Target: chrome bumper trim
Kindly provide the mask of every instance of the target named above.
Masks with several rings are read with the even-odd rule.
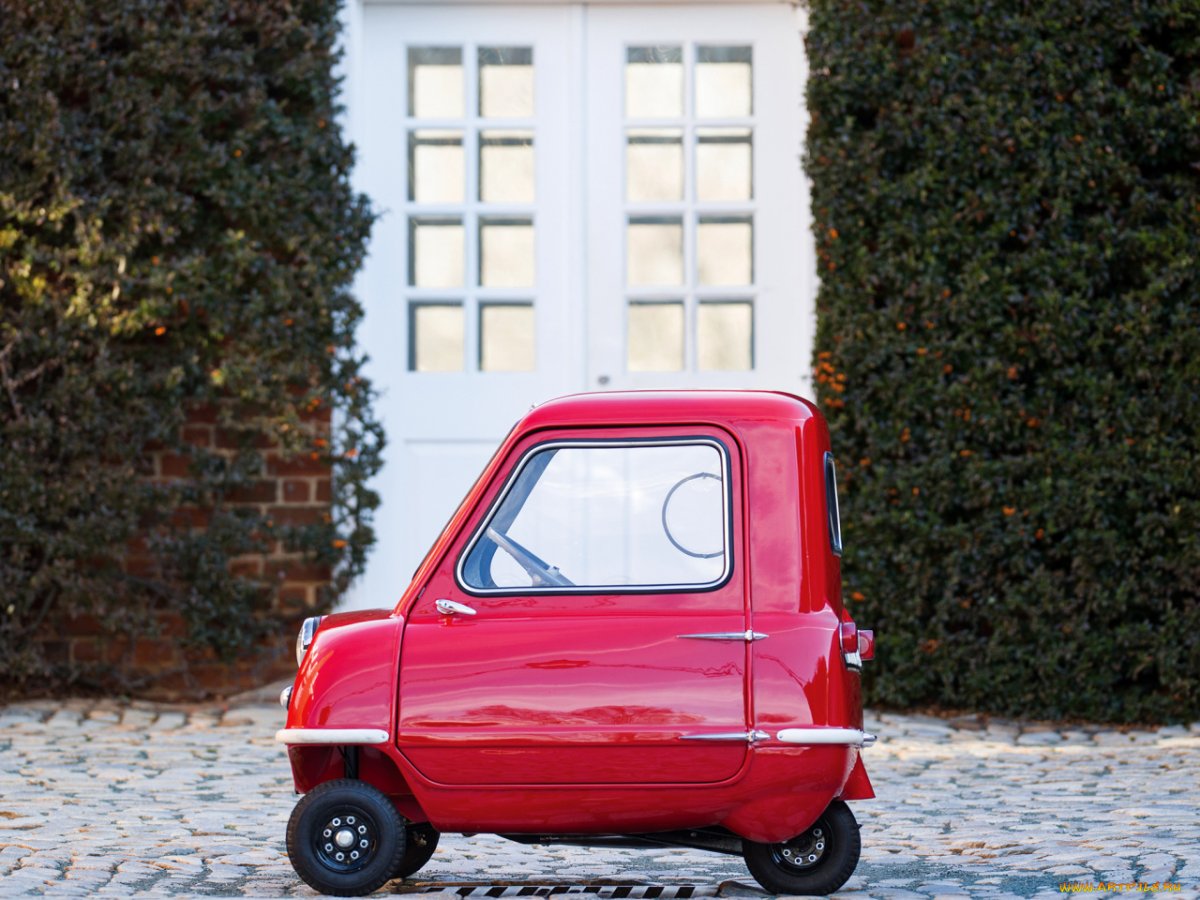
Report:
[[[778,740],[785,743],[805,745],[849,745],[868,746],[876,741],[876,735],[856,729],[818,726],[819,727],[783,729],[776,734]]]
[[[389,738],[388,732],[381,729],[286,728],[278,731],[275,735],[276,742],[290,745],[295,744],[385,744]]]

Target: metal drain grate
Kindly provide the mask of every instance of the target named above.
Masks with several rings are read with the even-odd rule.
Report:
[[[688,898],[717,897],[717,888],[712,886],[682,885],[673,886],[655,885],[650,886],[601,884],[591,885],[538,885],[456,886],[449,884],[423,886],[419,892],[430,893],[453,893],[462,898],[485,898],[546,897],[565,895],[583,895],[610,900],[690,900]]]

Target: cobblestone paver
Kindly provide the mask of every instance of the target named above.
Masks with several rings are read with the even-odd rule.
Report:
[[[862,825],[864,853],[856,874],[838,896],[889,898],[1059,896],[1061,884],[1121,884],[1139,893],[1165,882],[1157,896],[1200,897],[1200,725],[1141,731],[1035,725],[970,718],[953,721],[891,714],[870,717],[868,728],[881,736],[865,756],[879,799],[853,805]],[[254,703],[212,710],[72,700],[0,707],[0,895],[313,896],[290,869],[283,845],[284,828],[294,800],[285,752],[272,739],[284,716],[278,706]],[[739,859],[690,851],[522,847],[491,836],[446,836],[431,863],[411,882],[393,882],[380,893],[460,896],[472,885],[614,893],[598,885],[647,886],[640,895],[762,897]]]

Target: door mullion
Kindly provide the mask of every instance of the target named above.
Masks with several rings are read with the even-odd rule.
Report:
[[[464,157],[465,161],[464,231],[466,263],[464,305],[465,371],[476,372],[480,369],[480,344],[478,296],[481,279],[482,263],[480,255],[479,186],[480,121],[479,116],[479,53],[477,44],[468,41],[463,48],[463,74],[465,85]]]
[[[694,162],[695,158],[694,79],[695,43],[691,41],[685,41],[682,48],[684,99],[683,121],[684,209],[683,217],[684,241],[684,372],[695,372],[697,367],[697,326],[698,313],[695,292],[698,267],[696,224],[696,176]]]

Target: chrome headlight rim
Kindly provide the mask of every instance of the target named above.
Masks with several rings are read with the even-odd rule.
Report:
[[[296,642],[296,659],[298,667],[302,664],[304,657],[316,634],[323,616],[313,616],[305,619],[297,635]]]

